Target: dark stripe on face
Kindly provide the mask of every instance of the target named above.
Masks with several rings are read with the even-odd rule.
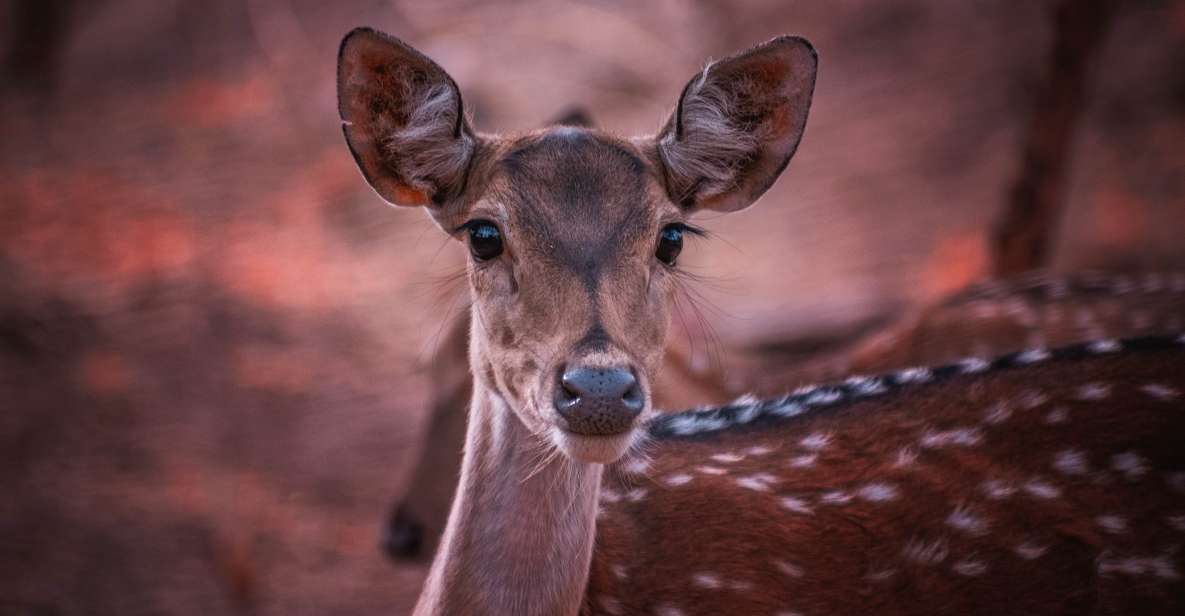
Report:
[[[500,163],[507,176],[510,194],[505,196],[524,251],[561,265],[581,278],[593,299],[603,269],[615,266],[621,256],[642,233],[648,232],[649,222],[645,205],[647,166],[639,156],[602,135],[582,128],[562,127],[528,140],[505,156]]]

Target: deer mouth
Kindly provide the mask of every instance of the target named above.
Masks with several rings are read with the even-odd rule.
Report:
[[[615,462],[631,450],[642,437],[643,430],[636,426],[618,434],[594,436],[574,433],[557,426],[552,431],[552,440],[564,455],[573,460],[579,462],[601,464],[609,464]]]

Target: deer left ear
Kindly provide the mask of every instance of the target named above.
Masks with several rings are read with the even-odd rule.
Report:
[[[427,206],[438,221],[450,217],[449,206],[458,202],[465,188],[469,168],[479,144],[464,116],[460,91],[452,78],[432,60],[396,38],[367,28],[357,28],[344,37],[339,53],[337,81],[339,111],[347,143],[368,183],[390,204],[405,206]]]
[[[810,43],[803,38],[783,36],[709,65],[685,86],[677,108],[655,140],[654,146],[660,161],[669,198],[684,208],[735,211],[751,205],[773,184],[793,155],[804,131],[815,82],[818,57]]]

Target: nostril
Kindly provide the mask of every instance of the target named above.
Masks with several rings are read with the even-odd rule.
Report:
[[[565,371],[561,374],[556,394],[557,401],[566,404],[572,404],[580,400],[581,396],[585,393],[579,382],[577,373]]]
[[[641,389],[636,382],[623,394],[622,399],[625,405],[632,410],[640,410],[644,404],[644,400]]]

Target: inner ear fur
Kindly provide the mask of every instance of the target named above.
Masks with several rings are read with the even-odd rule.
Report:
[[[338,106],[346,141],[366,180],[382,198],[396,206],[430,206],[438,220],[448,206],[459,200],[466,187],[468,172],[479,144],[465,116],[460,92],[454,80],[433,61],[397,38],[368,28],[357,28],[345,36],[339,49],[337,80]]]
[[[772,185],[793,156],[804,131],[814,87],[818,57],[809,42],[799,37],[783,36],[711,64],[689,81],[683,90],[677,108],[655,140],[654,147],[662,169],[669,199],[687,209],[739,210],[752,204]]]

